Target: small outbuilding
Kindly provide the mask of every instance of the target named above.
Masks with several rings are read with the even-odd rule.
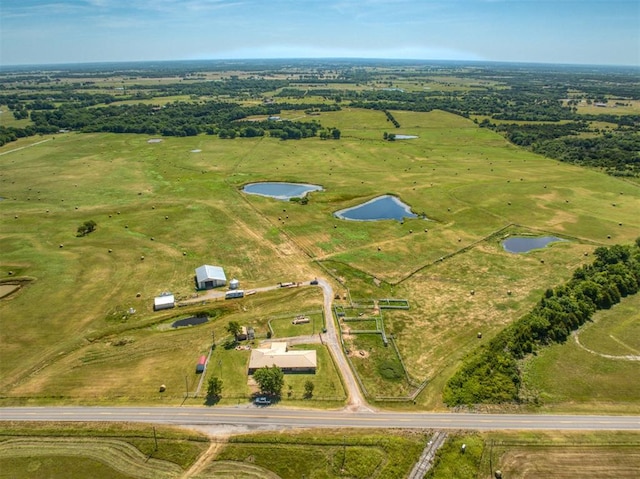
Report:
[[[154,298],[154,311],[166,309],[170,309],[175,307],[175,299],[173,294],[166,292],[159,296]]]
[[[196,281],[197,289],[202,290],[225,286],[227,281],[226,276],[222,267],[209,265],[203,265],[195,269],[196,277]]]
[[[229,285],[229,289],[233,290],[237,290],[239,287],[239,280],[234,278],[235,279],[230,280]]]
[[[247,328],[248,327],[242,326],[240,330],[236,336],[236,341],[243,341],[248,339],[248,332]]]

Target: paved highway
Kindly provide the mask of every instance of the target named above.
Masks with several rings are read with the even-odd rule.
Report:
[[[202,407],[36,407],[0,408],[0,420],[13,421],[81,421],[137,422],[178,425],[197,428],[220,426],[255,428],[323,427],[336,428],[397,428],[495,430],[595,430],[640,431],[640,416],[533,415],[442,413],[418,413],[290,410],[271,407],[260,408],[243,406],[206,408]]]

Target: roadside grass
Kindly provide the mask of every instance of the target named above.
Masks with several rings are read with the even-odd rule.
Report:
[[[532,432],[522,432],[456,433],[449,436],[446,442],[436,455],[433,467],[425,477],[429,479],[449,478],[472,479],[479,477],[494,477],[495,471],[502,471],[503,477],[516,478],[539,477],[569,478],[578,477],[606,477],[635,478],[640,464],[640,437],[639,433],[593,431],[589,432]],[[466,444],[466,452],[461,451],[462,444]]]
[[[580,342],[591,351],[581,348],[571,336],[566,343],[553,345],[543,349],[534,356],[526,360],[523,366],[525,386],[530,393],[545,409],[554,411],[603,409],[612,412],[631,413],[637,410],[637,402],[640,395],[640,386],[632,378],[640,376],[640,361],[628,360],[622,357],[635,354],[628,348],[637,345],[637,323],[640,298],[635,295],[625,299],[610,310],[598,312],[594,315],[593,323],[586,325],[585,331],[578,331]],[[601,357],[600,354],[616,355],[618,358]],[[619,341],[612,340],[619,336]]]
[[[338,431],[322,430],[290,431],[285,434],[273,433],[264,433],[232,437],[216,458],[216,461],[235,461],[242,464],[247,463],[268,469],[283,479],[305,477],[323,477],[328,478],[349,477],[365,479],[375,477],[403,477],[407,475],[423,449],[427,436],[422,433],[392,430],[376,431],[342,430]],[[215,468],[215,463],[210,467]]]
[[[412,310],[385,315],[412,377],[433,379],[479,343],[474,336],[481,331],[486,339],[523,313],[537,298],[538,292],[565,281],[596,245],[631,242],[637,237],[640,196],[635,185],[592,171],[559,163],[516,148],[494,132],[477,128],[471,121],[440,111],[426,113],[394,112],[418,139],[385,143],[380,136],[389,127],[382,112],[347,108],[318,116],[319,122],[344,129],[341,141],[281,141],[269,138],[222,140],[209,136],[170,138],[150,144],[147,135],[84,134],[54,135],[56,139],[2,156],[4,201],[0,202],[2,264],[0,275],[7,278],[9,271],[36,279],[0,303],[4,344],[0,356],[0,385],[5,401],[40,398],[46,402],[65,401],[71,396],[88,400],[157,401],[157,383],[171,385],[167,392],[179,398],[193,359],[210,345],[211,330],[176,333],[182,352],[170,347],[170,333],[161,337],[153,324],[170,320],[172,313],[152,312],[152,298],[167,289],[183,300],[194,295],[193,270],[204,263],[220,264],[247,289],[288,281],[306,281],[324,273],[321,265],[341,279],[353,297],[407,297]],[[214,328],[217,338],[224,337],[224,325],[231,320],[256,325],[263,335],[268,318],[296,311],[320,310],[323,301],[318,289],[291,308],[287,294],[263,293],[229,304]],[[394,194],[429,219],[367,223],[336,220],[333,212],[386,193]],[[571,242],[512,257],[486,237],[514,222],[523,226],[509,231],[561,235]],[[268,180],[310,182],[322,185],[326,191],[312,193],[307,206],[240,193],[244,183]],[[106,342],[131,336],[142,349],[128,360],[129,346],[109,347]],[[77,226],[88,220],[96,220],[97,230],[84,238],[75,237]],[[1,153],[36,140],[0,147]],[[149,383],[124,380],[145,375]],[[91,356],[110,358],[101,363]]]
[[[1,477],[86,477],[86,471],[95,468],[96,474],[90,477],[164,477],[171,478],[180,476],[182,472],[190,467],[209,445],[209,439],[202,434],[174,427],[133,424],[108,423],[0,422],[0,474],[11,471],[11,475]]]

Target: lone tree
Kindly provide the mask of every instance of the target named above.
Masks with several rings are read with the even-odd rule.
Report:
[[[206,394],[207,403],[217,403],[221,398],[222,389],[223,385],[221,379],[217,377],[213,377],[208,380],[207,396]]]
[[[82,237],[87,235],[92,232],[95,231],[97,225],[95,221],[91,220],[87,221],[86,221],[81,225],[77,228],[77,235],[78,237]]]
[[[284,385],[284,376],[282,370],[276,366],[270,367],[266,366],[263,368],[256,370],[253,376],[260,388],[260,392],[267,395],[279,397],[281,394],[282,389]]]
[[[236,340],[242,329],[240,325],[237,321],[230,321],[227,327],[227,331],[233,335]]]
[[[307,380],[304,385],[305,392],[304,393],[304,398],[307,399],[311,399],[313,396],[313,392],[315,387],[314,383],[310,380]]]

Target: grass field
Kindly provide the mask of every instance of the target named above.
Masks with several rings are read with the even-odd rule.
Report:
[[[636,433],[616,433],[604,432],[578,433],[540,432],[520,433],[451,434],[445,444],[439,451],[433,468],[425,478],[431,479],[450,478],[454,477],[460,479],[493,478],[495,471],[502,471],[502,477],[523,479],[544,477],[563,478],[586,477],[621,478],[635,478],[640,464],[640,436]],[[466,443],[466,450],[463,454],[460,447]]]
[[[194,363],[211,345],[212,335],[224,339],[227,322],[234,319],[265,335],[267,319],[322,309],[321,293],[312,288],[255,295],[233,303],[219,302],[174,311],[152,312],[153,297],[168,289],[180,300],[194,295],[193,269],[205,263],[222,265],[229,277],[239,278],[245,289],[330,274],[343,282],[335,291],[348,291],[353,298],[401,297],[410,299],[411,310],[385,314],[386,325],[393,334],[412,378],[432,381],[418,401],[419,407],[439,408],[440,381],[465,353],[479,344],[477,332],[483,332],[483,342],[527,310],[547,287],[563,282],[597,245],[633,242],[639,230],[640,193],[633,184],[592,171],[548,160],[512,146],[500,136],[458,116],[438,111],[427,113],[393,112],[405,133],[418,135],[418,140],[383,142],[382,134],[390,128],[382,112],[347,109],[311,117],[342,130],[341,141],[253,139],[222,140],[208,136],[163,139],[153,144],[145,135],[67,134],[22,140],[1,148],[0,204],[0,248],[3,252],[0,277],[28,276],[36,279],[0,302],[3,347],[0,356],[0,392],[4,404],[28,402],[160,402],[178,398],[195,384]],[[393,193],[429,219],[354,223],[332,217],[332,213],[385,193]],[[245,183],[267,180],[313,182],[326,189],[312,194],[308,205],[299,205],[240,193]],[[499,244],[504,234],[555,234],[571,240],[523,255],[506,254]],[[215,319],[201,326],[177,330],[162,328],[178,316],[209,309]],[[97,222],[96,231],[80,239],[75,229],[88,219]],[[248,387],[239,380],[227,379],[228,394],[241,396]],[[235,351],[225,351],[222,364],[235,364]],[[167,395],[157,394],[158,385],[167,384]]]
[[[310,431],[267,434],[234,437],[217,456],[218,461],[233,461],[240,467],[247,464],[271,471],[281,478],[318,477],[327,478],[350,477],[363,479],[377,477],[405,477],[419,457],[427,438],[425,434],[408,431],[364,431],[352,430],[330,431]],[[215,472],[219,465],[213,462],[210,471]],[[266,474],[258,477],[271,477]]]
[[[585,326],[578,334],[579,344],[572,337],[564,344],[554,345],[541,351],[538,355],[528,360],[525,366],[525,384],[546,408],[557,410],[573,410],[592,411],[595,405],[600,410],[609,410],[617,408],[621,411],[633,412],[637,410],[637,399],[640,395],[640,385],[632,378],[640,376],[640,363],[638,325],[640,317],[640,297],[637,295],[624,299],[610,310],[601,311],[594,315],[593,322]]]
[[[194,432],[169,427],[106,423],[79,424],[65,423],[12,423],[0,422],[0,478],[30,478],[34,477],[67,478],[93,477],[98,478],[179,478],[209,446],[209,440],[204,436]]]

